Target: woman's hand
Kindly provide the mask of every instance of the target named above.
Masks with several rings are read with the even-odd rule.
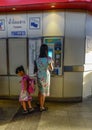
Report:
[[[53,60],[49,65],[48,68],[50,71],[53,71],[54,67],[53,68],[54,64],[53,66],[54,62]]]

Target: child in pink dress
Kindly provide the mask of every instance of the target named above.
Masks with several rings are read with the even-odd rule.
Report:
[[[24,67],[22,66],[18,66],[20,67],[16,68],[16,73],[17,75],[22,77],[21,82],[20,80],[21,86],[21,90],[19,98],[19,103],[20,101],[23,107],[23,114],[28,114],[26,113],[31,112],[35,109],[32,108],[31,102],[32,98],[30,94],[28,93],[27,88],[27,81],[28,75],[25,74]],[[27,108],[27,104],[28,106],[28,111]]]

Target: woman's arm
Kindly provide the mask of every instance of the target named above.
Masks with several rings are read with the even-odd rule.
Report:
[[[49,70],[52,71],[53,71],[54,68],[53,65],[54,62],[51,62],[49,65]]]

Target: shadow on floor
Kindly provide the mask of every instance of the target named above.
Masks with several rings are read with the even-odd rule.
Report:
[[[31,127],[31,130],[37,130],[38,126],[41,116],[41,112],[39,112],[38,108],[35,108],[35,111],[29,114],[24,114],[26,115],[22,114],[22,108],[19,108],[19,109],[12,119],[10,123],[8,125],[5,130],[26,130],[24,129],[29,130],[30,130]]]

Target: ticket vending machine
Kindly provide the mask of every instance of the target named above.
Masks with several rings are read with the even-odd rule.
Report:
[[[45,38],[44,39],[44,43],[48,45],[48,56],[52,57],[52,58],[54,61],[54,69],[52,73],[52,75],[59,75],[57,76],[63,75],[63,37],[47,37]]]
[[[54,61],[54,69],[52,73],[52,75],[59,75],[57,76],[63,75],[63,37],[45,37],[43,40],[43,44],[47,44],[48,46],[48,56],[50,56]],[[39,38],[37,39],[29,39],[29,74],[32,75],[34,74],[34,61],[39,57],[40,47],[42,43],[41,39]]]
[[[39,38],[29,39],[29,48],[28,46],[29,54],[29,75],[31,76],[35,76],[34,71],[34,61],[39,57],[40,49],[41,44],[47,44],[48,46],[48,56],[52,57],[54,61],[54,69],[52,73],[51,71],[51,79],[50,90],[50,94],[49,98],[62,98],[63,96],[63,37],[45,37],[43,38]],[[38,87],[36,87],[36,90],[34,96],[37,96],[38,92]]]

